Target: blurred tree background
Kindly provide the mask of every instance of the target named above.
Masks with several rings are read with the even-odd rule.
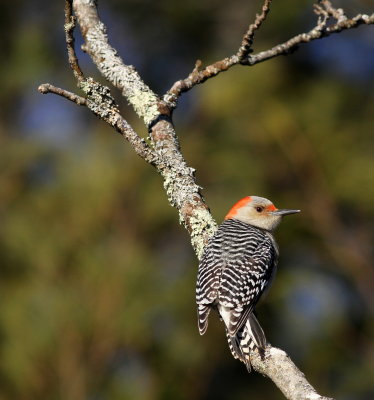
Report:
[[[0,399],[138,400],[169,399],[283,399],[273,384],[258,374],[248,375],[244,366],[231,358],[220,321],[213,315],[206,336],[198,336],[194,292],[197,262],[186,233],[178,223],[177,212],[168,205],[160,178],[151,167],[138,158],[120,136],[86,110],[53,95],[43,96],[36,91],[39,84],[47,82],[75,91],[74,80],[67,63],[63,30],[63,2],[17,0],[0,4],[2,47],[0,107],[0,269]],[[258,308],[260,320],[271,344],[285,349],[320,392],[343,400],[374,399],[374,282],[371,221],[374,213],[373,123],[374,42],[373,27],[363,27],[306,45],[293,55],[278,58],[251,68],[236,67],[183,96],[174,118],[186,159],[197,171],[198,182],[204,187],[203,193],[218,222],[236,200],[252,193],[271,198],[279,207],[302,208],[302,213],[285,221],[277,234],[281,250],[280,270],[269,295]],[[206,64],[234,53],[247,26],[261,6],[261,2],[212,0],[175,2],[170,0],[99,1],[100,14],[109,28],[110,40],[127,62],[135,65],[147,83],[161,95],[175,80],[187,76],[198,57]],[[266,49],[314,26],[311,0],[274,2],[270,16],[255,38],[255,51]],[[352,14],[372,11],[369,0],[339,1]],[[119,99],[127,119],[142,135],[147,132],[123,100]],[[82,67],[87,75],[101,79],[87,56],[79,52]]]

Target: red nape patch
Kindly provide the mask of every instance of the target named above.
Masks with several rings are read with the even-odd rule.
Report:
[[[230,210],[228,214],[225,216],[224,220],[230,219],[235,217],[239,209],[245,206],[250,202],[252,201],[251,196],[246,196],[248,197],[243,198],[236,203],[235,204]]]
[[[272,204],[270,205],[265,208],[267,210],[265,211],[272,212],[270,211],[275,211],[278,209]]]

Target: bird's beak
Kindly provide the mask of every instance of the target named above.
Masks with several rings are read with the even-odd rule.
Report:
[[[298,213],[300,212],[300,210],[284,209],[278,209],[276,210],[271,212],[272,215],[281,216],[283,216]]]

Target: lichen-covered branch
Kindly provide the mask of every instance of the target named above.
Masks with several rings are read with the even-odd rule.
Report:
[[[80,96],[47,83],[39,86],[38,91],[43,94],[53,93],[61,96],[79,105],[87,106],[94,114],[109,124],[125,138],[128,140],[138,155],[142,157],[147,162],[153,165],[161,165],[162,163],[153,149],[146,143],[144,139],[140,138],[124,118],[120,114],[114,99],[111,95],[108,88],[96,82],[91,78],[86,79],[79,65],[74,46],[74,38],[73,34],[76,23],[76,19],[72,11],[72,0],[65,0],[65,22],[64,26],[69,64],[73,72],[79,88],[85,93],[86,97]]]
[[[105,78],[120,90],[149,129],[149,135],[151,150],[157,155],[158,163],[152,162],[164,180],[164,185],[170,204],[177,208],[181,222],[187,229],[191,237],[191,243],[197,255],[201,255],[204,247],[216,228],[216,223],[212,217],[196,183],[193,169],[188,166],[183,157],[171,118],[171,112],[167,105],[157,97],[155,93],[145,84],[133,66],[126,65],[118,55],[116,50],[109,44],[105,26],[99,18],[95,0],[73,0],[73,6],[85,43],[84,47]]]
[[[95,82],[91,78],[83,79],[80,83],[82,90],[87,94],[86,98],[61,88],[59,88],[48,83],[43,84],[38,87],[39,92],[43,94],[53,93],[63,97],[79,105],[88,107],[94,114],[114,128],[118,132],[131,144],[137,154],[147,162],[153,165],[162,165],[162,161],[158,159],[157,155],[148,145],[145,140],[139,137],[130,125],[120,114],[114,100],[110,94],[109,89]]]
[[[139,117],[143,119],[147,125],[157,118],[159,114],[158,107],[159,99],[155,94],[143,81],[133,66],[125,64],[117,52],[109,43],[105,25],[99,19],[95,0],[74,0],[73,5],[74,11],[77,17],[85,43],[84,49],[89,54],[101,73],[109,82],[122,91],[123,95],[130,103]]]
[[[131,144],[136,153],[148,163],[157,167],[162,165],[162,161],[157,154],[133,129],[130,125],[121,115],[113,97],[111,96],[109,88],[96,82],[91,78],[87,78],[80,82],[79,86],[87,96],[87,106],[94,114],[114,128],[118,132]]]

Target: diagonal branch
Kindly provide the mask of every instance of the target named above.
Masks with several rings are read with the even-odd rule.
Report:
[[[137,154],[147,162],[152,165],[157,166],[161,166],[162,162],[157,155],[147,144],[144,139],[140,138],[127,121],[120,115],[112,97],[110,96],[109,89],[93,81],[92,78],[83,79],[81,83],[83,90],[87,92],[87,98],[85,98],[61,88],[59,88],[48,83],[39,86],[38,91],[43,94],[52,93],[63,97],[79,105],[88,107],[94,114],[114,128],[118,132],[129,142]]]
[[[72,0],[65,0],[65,22],[64,26],[69,64],[77,81],[78,87],[83,90],[87,97],[85,98],[63,89],[59,88],[47,83],[40,85],[38,89],[40,93],[44,94],[51,93],[59,95],[79,105],[87,106],[94,114],[106,122],[124,137],[132,146],[137,154],[150,164],[156,166],[161,166],[162,162],[154,150],[141,138],[137,134],[119,112],[118,108],[113,97],[111,96],[109,88],[99,84],[91,78],[86,79],[79,65],[74,46],[75,41],[73,34],[76,23],[76,19],[72,13]]]
[[[85,43],[84,47],[100,71],[108,81],[121,90],[123,94],[149,129],[150,145],[161,161],[155,165],[164,180],[164,186],[170,204],[178,209],[180,221],[190,234],[192,245],[197,255],[201,255],[208,240],[213,234],[217,226],[201,194],[194,175],[194,169],[188,166],[180,150],[179,142],[171,118],[171,110],[145,84],[133,66],[126,65],[118,55],[116,50],[110,46],[106,32],[106,27],[99,18],[95,0],[73,0],[73,6]]]
[[[262,13],[256,16],[255,22],[251,25],[243,38],[241,46],[236,54],[216,62],[200,70],[195,69],[187,78],[177,81],[173,85],[164,96],[164,100],[172,109],[176,107],[178,99],[182,93],[187,91],[211,78],[212,78],[238,64],[251,66],[278,56],[288,54],[296,49],[301,44],[310,42],[314,40],[326,37],[332,34],[357,27],[363,24],[374,24],[374,15],[359,14],[352,18],[348,18],[342,9],[335,9],[328,0],[320,0],[315,7],[314,11],[319,17],[316,25],[309,32],[300,34],[279,45],[275,46],[269,50],[263,51],[254,55],[250,55],[254,34],[267,17],[270,7],[271,1],[265,0],[262,9]],[[332,25],[326,26],[331,20],[335,20]]]
[[[59,88],[48,83],[44,83],[46,84],[42,84],[38,87],[38,91],[42,94],[46,94],[51,93],[58,95],[67,99],[79,105],[83,106],[87,106],[87,99],[64,89]]]
[[[253,368],[258,372],[269,377],[282,392],[287,399],[292,400],[332,400],[334,399],[319,395],[311,384],[306,380],[305,376],[297,367],[283,350],[273,347],[268,344],[266,349],[264,358],[262,359],[258,352],[251,352],[251,363]]]
[[[121,115],[113,97],[111,96],[109,88],[96,82],[91,78],[87,78],[80,82],[79,86],[87,94],[87,107],[97,116],[111,126],[125,138],[131,145],[137,154],[147,162],[157,168],[161,168],[163,165],[163,161],[159,156],[134,130],[131,126]]]
[[[260,28],[262,24],[265,20],[270,10],[270,7],[272,0],[265,0],[264,4],[262,8],[262,13],[257,15],[255,21],[249,27],[246,33],[243,38],[242,43],[236,55],[239,59],[239,62],[242,63],[247,59],[249,54],[253,50],[251,49],[256,31]]]
[[[95,0],[74,0],[73,5],[81,30],[85,43],[84,49],[91,57],[100,72],[109,82],[122,91],[123,96],[127,99],[134,109],[138,116],[144,120],[147,125],[156,119],[160,114],[158,107],[159,100],[155,93],[145,84],[133,66],[125,64],[117,52],[109,43],[105,25],[100,20],[98,14]]]

